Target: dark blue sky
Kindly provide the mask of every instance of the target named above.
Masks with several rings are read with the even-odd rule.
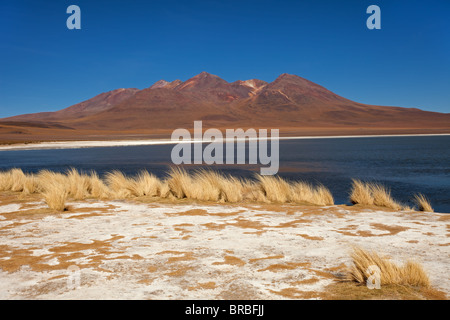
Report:
[[[230,81],[257,78],[270,82],[283,73],[296,74],[322,85],[340,95],[362,103],[408,107],[417,107],[427,110],[450,112],[450,1],[382,0],[345,0],[271,1],[265,0],[181,1],[123,0],[95,1],[90,0],[48,1],[2,0],[0,6],[0,117],[33,112],[58,110],[90,98],[102,92],[125,87],[146,88],[158,80],[186,80],[204,70]],[[366,9],[371,3],[381,7],[382,30],[368,30]],[[72,3],[81,7],[82,30],[68,30],[66,9]]]

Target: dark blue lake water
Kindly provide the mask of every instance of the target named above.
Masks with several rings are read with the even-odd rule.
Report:
[[[300,179],[315,183],[322,183],[332,191],[337,204],[348,204],[348,195],[352,178],[381,182],[390,188],[395,199],[407,203],[414,193],[421,192],[427,196],[437,212],[450,213],[450,136],[424,136],[412,137],[401,137],[333,138],[322,139],[280,140],[280,166],[279,175],[289,179]],[[37,172],[43,168],[61,172],[71,167],[87,171],[95,170],[101,175],[116,168],[128,174],[134,174],[144,168],[162,178],[171,162],[171,151],[174,145],[152,145],[145,146],[111,147],[76,149],[33,150],[13,151],[0,151],[0,169],[21,168],[26,172]],[[211,168],[245,177],[252,177],[254,172],[259,172],[259,165],[234,165],[220,166],[216,165]],[[188,168],[198,168],[193,166]]]

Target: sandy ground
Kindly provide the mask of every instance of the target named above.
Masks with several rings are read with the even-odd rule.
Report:
[[[82,141],[58,141],[48,142],[24,143],[20,143],[9,145],[0,145],[0,151],[5,150],[26,150],[49,149],[76,149],[80,148],[103,147],[134,146],[169,144],[176,144],[180,141],[173,141],[169,139],[143,139],[137,140],[124,140]],[[445,136],[450,134],[403,134],[389,135],[351,135],[329,136],[305,136],[279,137],[279,140],[315,139],[344,138],[379,137],[417,136]],[[192,140],[188,141],[184,141],[184,143],[194,143],[203,142],[200,140]],[[220,141],[234,141],[233,139],[229,140],[225,138]],[[262,138],[257,138],[255,139],[248,139],[251,140],[262,140]],[[239,141],[243,139],[238,139],[235,141]],[[202,141],[206,143],[211,141]]]
[[[428,273],[435,288],[450,294],[450,278],[448,274],[450,246],[450,215],[434,213],[415,213],[395,212],[340,206],[323,207],[256,205],[161,204],[118,201],[93,201],[71,202],[69,211],[61,214],[48,214],[42,201],[14,203],[0,201],[0,299],[293,299],[318,298],[350,262],[349,252],[352,245],[359,245],[388,255],[400,263],[412,258],[422,263]]]

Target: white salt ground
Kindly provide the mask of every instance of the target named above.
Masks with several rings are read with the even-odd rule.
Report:
[[[16,212],[22,207],[14,204],[0,206],[0,232],[2,251],[0,255],[0,299],[232,299],[237,297],[249,299],[278,299],[303,298],[305,292],[321,292],[334,281],[330,275],[338,267],[350,263],[349,253],[352,246],[356,245],[388,255],[400,263],[412,258],[422,263],[428,273],[435,288],[450,293],[450,280],[446,272],[450,255],[448,235],[449,223],[444,214],[392,212],[373,210],[350,211],[338,206],[328,207],[318,214],[315,208],[281,206],[275,211],[258,207],[230,206],[226,205],[146,204],[116,201],[71,202],[69,212],[41,217],[21,216],[19,224]],[[72,275],[68,270],[69,265],[79,268],[80,286],[76,288],[69,287]]]

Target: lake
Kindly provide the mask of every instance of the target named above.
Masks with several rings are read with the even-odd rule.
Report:
[[[374,181],[382,183],[391,189],[394,199],[407,203],[414,193],[423,193],[428,197],[436,212],[450,213],[450,136],[401,136],[397,137],[368,137],[280,140],[280,168],[279,175],[285,178],[294,180],[299,179],[315,183],[321,183],[328,187],[334,195],[336,204],[348,204],[348,195],[352,178]],[[116,169],[128,174],[135,174],[144,168],[160,177],[164,176],[171,161],[171,151],[174,145],[147,145],[141,146],[100,147],[91,148],[0,151],[0,169],[21,168],[26,172],[37,172],[43,169],[58,171],[64,171],[71,167],[87,171],[94,170],[101,174]],[[255,172],[259,172],[260,165],[215,165],[211,168],[242,177],[252,177]],[[188,166],[188,170],[199,166]]]

